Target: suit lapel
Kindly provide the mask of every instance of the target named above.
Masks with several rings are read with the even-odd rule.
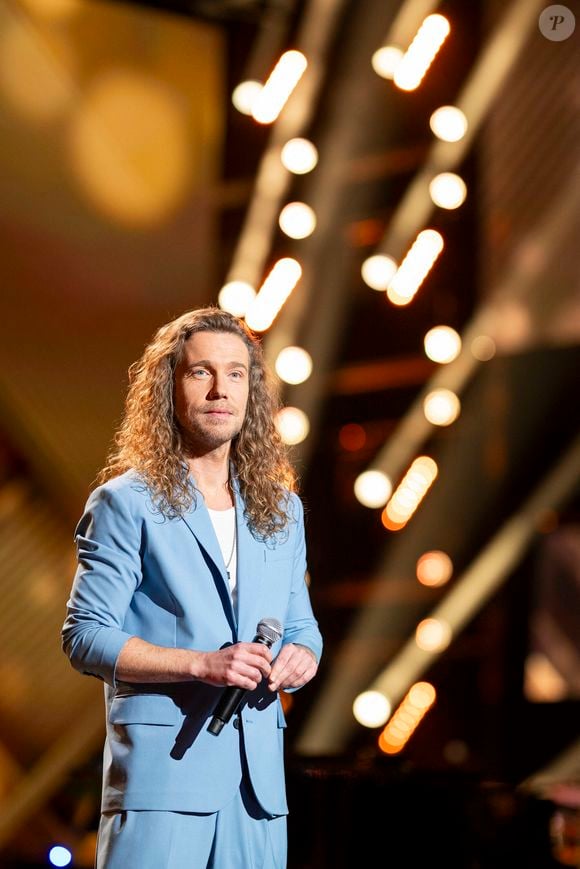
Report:
[[[237,537],[238,542],[237,555],[238,632],[239,638],[249,642],[254,638],[258,621],[269,614],[259,612],[261,593],[261,585],[264,575],[263,546],[253,536],[248,526],[244,515],[245,505],[239,489],[238,481],[234,477],[233,486],[236,505]]]
[[[201,493],[197,492],[197,500],[187,512],[182,515],[183,521],[195,538],[200,548],[203,557],[212,575],[226,615],[235,637],[237,633],[236,620],[232,605],[224,560],[213,525]]]

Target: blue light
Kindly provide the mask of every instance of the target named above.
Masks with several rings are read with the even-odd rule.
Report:
[[[72,853],[68,848],[58,845],[51,848],[48,855],[49,862],[56,867],[66,867],[72,862]]]

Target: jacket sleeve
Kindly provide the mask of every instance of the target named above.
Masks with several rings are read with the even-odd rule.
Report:
[[[323,642],[317,621],[314,616],[306,579],[307,565],[303,507],[300,499],[294,495],[292,499],[295,511],[296,529],[296,540],[293,565],[293,571],[291,591],[284,631],[283,644],[296,643],[307,647],[312,650],[319,662],[322,652]]]
[[[84,674],[95,676],[114,686],[116,661],[123,646],[132,635],[123,630],[124,620],[133,595],[141,580],[141,523],[130,512],[128,491],[109,488],[106,484],[94,491],[88,499],[84,512],[75,530],[78,566],[67,605],[67,612],[62,631],[62,648],[74,667]]]

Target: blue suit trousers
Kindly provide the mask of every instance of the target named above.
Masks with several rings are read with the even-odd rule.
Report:
[[[240,788],[231,802],[215,813],[193,813],[144,810],[103,813],[99,827],[96,862],[96,869],[287,869],[287,827],[285,815],[271,817],[265,814],[256,802],[250,789],[243,780]]]

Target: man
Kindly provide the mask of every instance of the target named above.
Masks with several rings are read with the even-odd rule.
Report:
[[[100,475],[75,532],[79,559],[62,633],[63,649],[76,669],[104,680],[107,727],[104,751],[102,802],[96,865],[100,869],[280,869],[286,865],[286,814],[283,745],[284,715],[278,692],[297,690],[315,676],[323,644],[305,583],[306,561],[302,503],[295,492],[295,477],[274,424],[275,398],[263,361],[260,343],[244,322],[212,306],[189,312],[159,329],[140,360],[131,367],[125,413],[109,462]],[[242,689],[242,703],[218,734],[209,728],[217,704],[228,687]],[[272,646],[254,641],[259,621],[274,618],[284,627],[281,639]]]

